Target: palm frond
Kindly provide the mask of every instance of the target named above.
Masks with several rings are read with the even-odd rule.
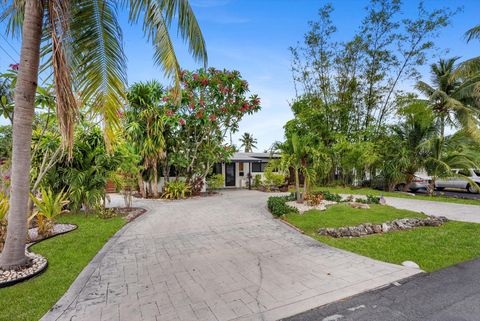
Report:
[[[465,35],[467,42],[469,42],[474,39],[480,39],[480,25],[478,25],[468,30],[465,34]]]
[[[119,126],[118,113],[125,100],[125,89],[127,81],[126,70],[126,57],[124,53],[122,41],[122,33],[116,15],[116,3],[112,0],[79,0],[75,6],[72,15],[71,31],[72,37],[75,41],[72,45],[72,51],[75,69],[75,76],[78,81],[76,85],[85,104],[90,104],[94,112],[102,116],[104,123],[105,136],[107,143],[114,139],[114,129]]]

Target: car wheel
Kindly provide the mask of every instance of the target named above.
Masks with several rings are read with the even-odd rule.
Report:
[[[411,188],[410,191],[414,193],[415,193],[420,189],[412,188]]]
[[[468,184],[467,187],[467,191],[470,193],[476,194],[479,193],[478,189],[476,189],[478,188],[470,184]]]
[[[402,183],[397,185],[396,185],[395,189],[398,191],[403,191],[403,190],[405,186],[406,185]]]
[[[442,191],[446,188],[442,187],[436,187],[435,189],[439,191]]]

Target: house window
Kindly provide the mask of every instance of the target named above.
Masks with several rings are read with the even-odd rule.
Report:
[[[222,163],[218,163],[214,164],[212,172],[214,174],[222,174]]]
[[[267,164],[266,162],[255,162],[257,163],[252,163],[252,172],[264,172]]]
[[[239,164],[239,176],[244,176],[244,163],[242,162],[240,163]]]

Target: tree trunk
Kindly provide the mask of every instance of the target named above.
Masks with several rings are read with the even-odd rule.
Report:
[[[15,92],[15,100],[13,130],[13,148],[10,205],[6,241],[0,260],[0,267],[6,269],[18,267],[29,263],[25,253],[25,245],[27,233],[27,226],[31,157],[32,126],[34,113],[34,104],[37,85],[42,27],[43,10],[42,1],[34,0],[26,0],[23,28],[23,34],[20,59],[20,65]]]
[[[158,165],[156,160],[155,159],[153,166],[153,186],[152,191],[153,189],[153,194],[154,198],[158,198],[159,197],[158,188],[158,170],[157,165]]]
[[[296,168],[294,168],[295,175],[295,179],[296,197],[297,203],[302,203],[302,200],[300,192],[300,187],[299,176],[298,169]]]
[[[138,173],[138,183],[139,191],[140,193],[143,198],[146,198],[146,191],[142,175],[141,173]]]

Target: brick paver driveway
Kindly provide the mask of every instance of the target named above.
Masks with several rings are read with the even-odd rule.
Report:
[[[174,202],[154,201],[140,201],[135,205],[148,208],[149,212],[127,226],[111,240],[83,272],[53,310],[44,316],[44,320],[164,320],[168,321],[183,320],[276,320],[410,276],[420,271],[377,261],[327,246],[300,234],[272,217],[266,209],[266,200],[269,195],[261,192],[240,190],[222,192],[222,195]]]

